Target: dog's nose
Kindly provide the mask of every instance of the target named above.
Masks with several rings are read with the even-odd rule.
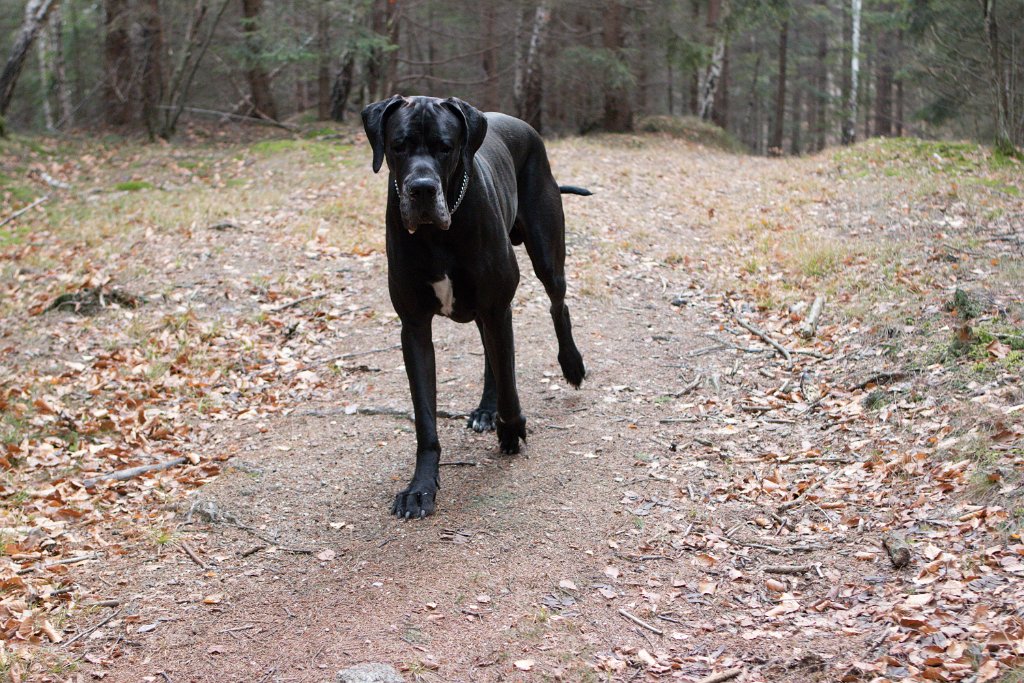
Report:
[[[430,200],[434,198],[438,191],[438,186],[436,182],[430,179],[418,179],[407,182],[406,187],[411,197],[417,200]]]

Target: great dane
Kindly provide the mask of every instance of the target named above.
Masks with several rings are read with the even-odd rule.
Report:
[[[421,518],[434,513],[439,482],[440,447],[436,427],[436,374],[431,319],[438,313],[460,323],[475,321],[482,339],[485,355],[483,391],[479,406],[471,413],[468,425],[478,432],[495,428],[502,453],[519,453],[521,439],[526,442],[526,426],[516,386],[511,304],[520,276],[513,245],[525,244],[535,272],[549,295],[558,348],[558,360],[566,380],[577,389],[586,375],[582,357],[573,339],[569,312],[566,304],[564,220],[561,193],[589,195],[589,190],[555,183],[541,136],[525,122],[500,113],[484,113],[456,98],[408,97],[396,96],[369,105],[361,112],[364,128],[372,148],[374,173],[379,171],[386,157],[389,169],[386,232],[389,295],[401,322],[401,343],[414,409],[417,446],[415,471],[411,483],[396,496],[391,512],[401,518]]]

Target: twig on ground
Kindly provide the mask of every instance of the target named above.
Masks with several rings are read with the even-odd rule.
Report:
[[[444,462],[440,462],[438,466],[477,466],[480,464],[475,461],[448,461]]]
[[[178,545],[188,557],[200,567],[205,570],[209,569],[208,565],[200,559],[187,542],[183,541],[179,541]]]
[[[165,470],[188,462],[187,457],[180,457],[171,460],[158,463],[119,470],[99,475],[93,478],[83,480],[82,485],[86,488],[93,488],[97,483],[108,480],[123,481],[145,474],[152,472]]]
[[[0,228],[15,220],[37,206],[45,202],[49,199],[49,195],[45,195],[7,217],[0,222]]]
[[[777,511],[780,514],[800,505],[806,501],[808,495],[812,493],[822,486],[825,480],[820,478],[819,480],[807,487],[797,498],[778,506]]]
[[[719,673],[711,675],[699,680],[697,683],[722,683],[737,677],[745,670],[741,668],[733,668]]]
[[[97,553],[90,553],[88,554],[59,559],[52,562],[46,563],[41,566],[35,565],[25,568],[19,569],[16,573],[20,575],[29,573],[38,569],[48,569],[57,566],[74,564],[100,558]]]
[[[738,314],[734,314],[734,318],[739,325],[761,339],[771,346],[777,352],[792,366],[792,359],[790,351],[770,337],[767,332],[741,318]]]
[[[618,613],[634,623],[658,635],[663,635],[663,631],[660,629],[648,623],[624,609],[619,609]]]
[[[861,390],[872,384],[879,385],[901,380],[907,377],[906,371],[884,371],[876,373],[865,380],[855,385],[851,386],[850,390]]]
[[[822,312],[825,301],[823,296],[819,295],[815,298],[808,316],[800,327],[799,332],[800,336],[806,339],[810,339],[815,336],[820,316]]]
[[[78,640],[94,632],[121,614],[124,608],[119,608],[95,625],[85,630],[80,632],[70,639],[63,643],[63,647],[68,647]]]
[[[762,571],[766,573],[789,575],[801,575],[810,571],[814,568],[809,565],[770,565],[763,567]]]
[[[299,305],[308,301],[324,298],[328,294],[325,292],[323,293],[315,294],[302,297],[288,303],[278,306],[270,311],[274,313],[280,312]]]
[[[206,229],[214,230],[223,231],[230,229],[238,229],[241,227],[239,225],[231,221],[223,221],[209,225]]]
[[[678,398],[689,393],[699,386],[702,381],[702,375],[697,374],[696,378],[677,392],[661,394],[665,396],[674,398]]]
[[[401,348],[401,344],[395,344],[391,346],[357,352],[350,352],[339,354],[315,361],[317,364],[331,363],[340,360],[344,360],[383,352]]]

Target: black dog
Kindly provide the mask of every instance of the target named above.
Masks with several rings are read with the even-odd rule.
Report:
[[[519,271],[512,245],[525,244],[535,272],[548,293],[559,348],[558,359],[566,380],[577,388],[586,376],[583,361],[572,336],[570,318],[566,304],[564,218],[560,193],[590,195],[588,190],[555,184],[541,137],[524,121],[498,113],[484,114],[461,100],[395,96],[367,106],[361,115],[373,153],[373,171],[378,172],[386,156],[390,170],[386,225],[389,294],[402,323],[401,343],[414,406],[417,448],[415,473],[408,487],[397,494],[391,513],[403,518],[424,517],[434,512],[440,450],[436,429],[436,391],[435,358],[431,332],[432,318],[439,313],[458,322],[476,321],[485,349],[484,385],[479,407],[470,415],[469,424],[476,432],[496,428],[502,453],[519,453],[519,439],[527,436],[516,386],[511,302],[519,281]]]

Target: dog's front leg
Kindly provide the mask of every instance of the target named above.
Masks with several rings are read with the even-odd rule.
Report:
[[[421,518],[434,513],[436,492],[439,487],[439,469],[440,449],[436,429],[436,375],[434,350],[431,334],[431,321],[427,320],[413,322],[403,321],[401,339],[404,359],[414,407],[417,444],[416,463],[414,475],[408,487],[397,494],[392,510],[393,514],[401,518]]]
[[[505,454],[519,453],[519,439],[526,441],[526,420],[522,413],[516,385],[515,370],[515,354],[511,308],[507,306],[503,309],[481,317],[482,329],[487,361],[493,373],[497,395],[497,417],[495,424],[501,450]]]

